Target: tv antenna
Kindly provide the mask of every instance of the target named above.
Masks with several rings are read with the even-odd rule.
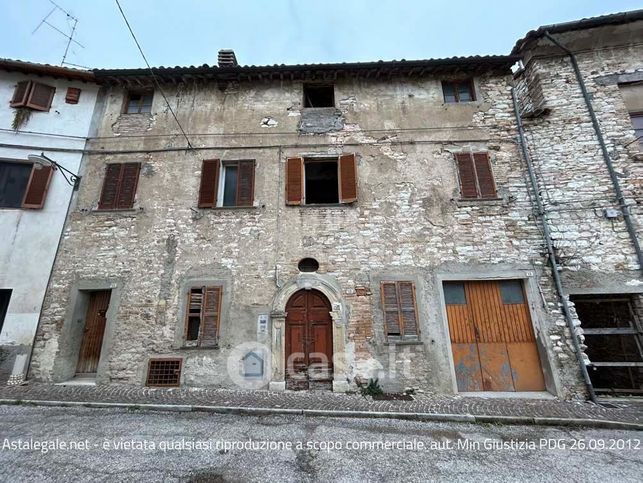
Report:
[[[44,17],[33,31],[32,35],[36,33],[43,24],[48,26],[55,31],[67,39],[66,47],[60,65],[69,65],[79,67],[84,67],[66,62],[66,59],[72,42],[84,49],[84,46],[73,38],[76,31],[76,28],[79,20],[74,16],[52,0],[48,1],[54,6],[45,17]],[[49,17],[57,11],[62,12],[66,17],[68,26],[72,31],[68,34],[50,22],[49,21]],[[70,20],[74,23],[70,25]]]

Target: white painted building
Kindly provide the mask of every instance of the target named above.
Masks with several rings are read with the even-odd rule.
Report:
[[[78,173],[86,140],[91,128],[98,91],[91,72],[46,65],[9,60],[0,60],[0,381],[20,382],[24,378],[45,293],[69,207],[73,200],[74,189],[58,169],[36,165],[28,160],[28,155],[42,153],[73,173]]]

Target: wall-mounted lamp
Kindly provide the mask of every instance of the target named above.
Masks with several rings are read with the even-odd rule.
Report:
[[[45,166],[51,166],[54,170],[58,169],[69,185],[73,187],[74,191],[78,190],[80,182],[82,177],[70,171],[42,153],[39,155],[31,154],[27,156],[28,160],[34,162],[34,169],[41,169]]]

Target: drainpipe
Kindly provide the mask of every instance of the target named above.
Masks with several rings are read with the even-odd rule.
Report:
[[[543,235],[547,249],[549,262],[551,266],[554,281],[560,304],[561,304],[564,316],[571,334],[571,336],[583,379],[587,387],[590,399],[592,402],[596,403],[596,395],[582,354],[581,345],[574,324],[567,298],[563,288],[559,271],[560,267],[556,260],[550,228],[547,220],[545,216],[545,211],[542,204],[533,166],[527,148],[522,121],[520,116],[516,94],[514,88],[511,88],[514,111],[518,128],[519,138],[519,142],[522,154],[527,166],[530,183],[533,191],[538,216],[542,224],[543,230]]]
[[[602,132],[592,105],[590,96],[587,90],[580,70],[573,52],[561,44],[546,31],[543,35],[568,55],[580,88],[592,122],[593,127],[597,137],[605,163],[607,167],[618,203],[620,209],[638,260],[639,270],[643,272],[643,256],[634,224],[631,218],[629,208],[625,201],[620,185],[617,174],[614,168],[603,137]]]

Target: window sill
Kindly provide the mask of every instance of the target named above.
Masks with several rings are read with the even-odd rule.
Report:
[[[357,203],[358,202],[351,202],[349,203],[329,203],[311,204],[289,205],[285,205],[288,207],[290,206],[298,208],[339,208],[344,207],[348,208]]]
[[[216,211],[239,210],[255,210],[261,208],[258,206],[216,206],[218,207],[206,208],[198,208],[199,210],[204,211]]]
[[[458,199],[454,199],[455,203],[459,206],[486,205],[502,205],[506,201],[502,198],[460,198]]]
[[[483,103],[482,102],[475,100],[471,101],[467,101],[449,102],[443,102],[442,104],[444,107],[458,105],[465,105],[469,106],[474,105],[480,105]]]
[[[415,345],[423,345],[424,343],[423,341],[419,340],[402,340],[404,339],[397,340],[393,340],[389,339],[384,342],[384,345],[388,346],[395,345],[406,345],[410,346]]]
[[[87,212],[98,215],[105,214],[134,214],[145,211],[142,208],[138,208],[116,209],[101,209],[95,208],[90,210],[80,210]]]
[[[176,350],[183,351],[188,351],[193,350],[197,351],[214,350],[218,350],[220,349],[220,345],[212,346],[198,346],[194,345],[196,346],[182,346],[176,347]]]

